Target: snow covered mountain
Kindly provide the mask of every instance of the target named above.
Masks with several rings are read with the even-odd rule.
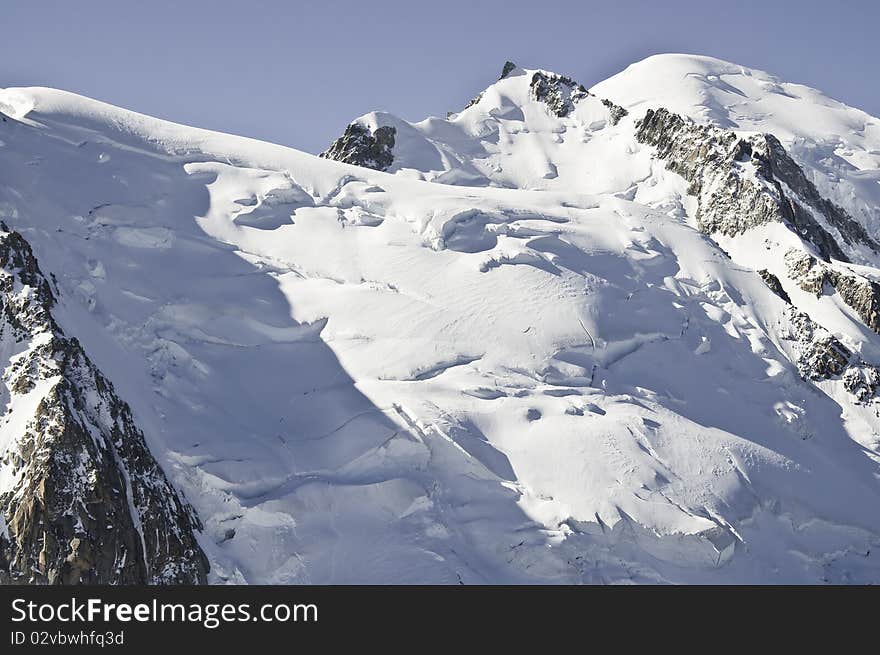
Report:
[[[413,124],[383,112],[356,119],[321,157],[266,143],[175,125],[60,91],[36,88],[0,90],[0,207],[3,252],[30,253],[1,257],[5,412],[0,429],[0,576],[19,582],[92,581],[284,583],[880,582],[880,120],[769,74],[705,57],[663,54],[638,63],[590,89],[563,75],[505,65],[501,77],[459,112]],[[60,421],[78,426],[74,441],[60,437],[40,408],[50,396]],[[105,527],[86,510],[97,495],[113,519]],[[46,491],[75,476],[82,480],[58,499]]]

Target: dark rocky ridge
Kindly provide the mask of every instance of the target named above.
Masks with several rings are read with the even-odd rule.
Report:
[[[209,564],[193,533],[202,528],[192,509],[182,500],[152,456],[127,404],[117,396],[111,383],[96,368],[75,338],[67,338],[50,314],[56,300],[25,239],[4,226],[0,238],[0,341],[10,363],[3,375],[4,421],[10,431],[9,420],[22,421],[18,413],[36,407],[22,424],[22,432],[11,434],[0,463],[13,484],[0,494],[0,583],[51,584],[164,584],[205,582]]]
[[[783,287],[778,277],[771,273],[765,269],[757,271],[758,273],[770,289],[778,296],[787,303],[791,305],[791,299]]]
[[[395,128],[390,126],[381,126],[372,132],[366,127],[356,122],[349,124],[342,136],[335,140],[327,150],[320,154],[320,157],[327,158],[346,163],[381,171],[387,170],[392,164],[394,159],[393,154],[396,132]]]
[[[856,402],[867,403],[874,400],[880,387],[880,370],[864,361],[827,330],[821,327],[806,314],[795,307],[777,276],[764,269],[757,272],[772,291],[788,304],[787,315],[793,329],[787,336],[788,340],[794,342],[795,357],[794,362],[803,378],[815,382],[824,380],[841,379],[845,389],[855,397]]]
[[[502,71],[499,77],[499,80],[506,78],[512,71],[516,69],[516,65],[514,62],[507,60],[502,69]]]
[[[816,382],[835,379],[841,379],[845,389],[854,396],[857,402],[864,403],[876,401],[877,390],[880,386],[880,371],[874,366],[863,361],[826,330],[810,319],[808,315],[791,306],[788,309],[788,316],[793,329],[787,338],[793,342],[796,355],[795,363],[803,378]]]
[[[586,88],[570,78],[554,74],[549,74],[539,71],[534,73],[530,83],[531,94],[534,99],[545,103],[550,111],[558,117],[563,118],[573,111],[576,102],[590,95]]]
[[[602,98],[601,101],[609,110],[611,114],[611,121],[612,125],[616,125],[624,117],[628,115],[628,111],[620,106],[607,99]]]
[[[565,76],[538,71],[533,74],[530,84],[531,95],[535,100],[544,102],[555,116],[563,118],[569,115],[573,110],[577,102],[592,95],[584,86]],[[600,100],[610,111],[612,125],[616,125],[628,112],[623,108],[606,99]]]
[[[658,157],[665,160],[667,168],[681,175],[691,184],[687,191],[698,198],[697,222],[705,232],[736,236],[755,226],[774,221],[782,222],[815,247],[822,258],[850,261],[834,237],[814,216],[812,211],[821,214],[829,226],[835,229],[846,243],[880,250],[880,246],[868,235],[864,228],[839,207],[823,198],[774,136],[765,133],[745,139],[728,130],[708,125],[700,125],[662,108],[649,111],[637,125],[637,140],[656,148]],[[747,175],[747,165],[753,166],[755,176]]]
[[[785,258],[790,277],[797,282],[800,288],[819,297],[824,293],[827,285],[837,291],[846,304],[854,310],[866,325],[874,331],[880,334],[880,284],[854,274],[847,274],[822,263],[807,253],[790,249]]]

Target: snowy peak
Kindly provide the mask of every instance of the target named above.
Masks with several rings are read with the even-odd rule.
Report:
[[[524,116],[518,118],[528,124],[530,118],[540,124],[540,113],[548,113],[557,118],[564,118],[576,110],[581,102],[589,98],[593,100],[584,104],[594,109],[597,98],[587,90],[585,86],[570,77],[549,71],[538,69],[526,69],[518,67],[511,62],[506,62],[499,80],[477,95],[466,108],[478,107],[482,111],[474,112],[475,117],[489,115],[503,116],[505,108],[518,107]],[[464,112],[454,115],[456,119],[464,119]],[[611,103],[605,103],[606,109],[611,107]]]
[[[783,102],[797,101],[784,123],[796,125],[792,111],[821,113],[830,107],[851,122],[855,111],[825,98],[816,90],[786,84],[768,74],[707,57],[666,55],[648,58],[593,89],[595,93],[621,96],[633,112],[595,95],[570,78],[546,71],[522,69],[507,61],[500,79],[476,97],[464,111],[444,121],[435,118],[412,124],[387,114],[368,114],[354,123],[346,134],[355,156],[335,156],[351,164],[360,158],[375,161],[377,144],[384,141],[381,170],[440,183],[613,195],[653,206],[671,206],[715,239],[751,243],[759,227],[778,222],[787,231],[782,245],[763,237],[768,262],[756,266],[777,276],[783,288],[801,285],[787,265],[795,252],[829,261],[877,264],[880,260],[873,216],[879,211],[873,201],[880,187],[867,171],[853,170],[844,158],[814,157],[820,146],[808,147],[806,136],[794,142],[787,130],[787,147],[774,133],[773,113],[763,114],[759,107],[779,95]],[[866,326],[874,331],[871,307],[878,302],[870,281],[851,270],[842,270],[826,279],[858,280],[852,284],[830,286]],[[746,246],[725,243],[742,263],[754,264]],[[684,178],[681,186],[657,169],[655,161],[664,160],[667,169]],[[326,154],[333,158],[345,138]],[[860,288],[856,296],[844,290]],[[761,130],[741,129],[744,124]]]
[[[432,118],[413,124],[385,112],[373,112],[356,119],[322,156],[345,162],[441,183],[472,186],[542,187],[557,176],[559,162],[566,159],[558,151],[569,130],[596,131],[607,125],[614,126],[627,114],[623,108],[594,96],[582,85],[568,77],[547,71],[523,69],[508,61],[499,80],[473,98],[461,112],[449,114],[446,119]]]
[[[851,123],[854,110],[807,86],[786,82],[767,72],[704,56],[677,54],[663,54],[649,57],[631,65],[623,71],[592,87],[591,92],[607,97],[624,106],[643,113],[645,109],[662,107],[700,122],[711,123],[720,127],[750,131],[770,131],[786,142],[797,134],[813,133],[827,136],[834,133],[841,123]],[[794,117],[806,118],[805,111],[811,120],[802,125]]]
[[[663,54],[649,57],[633,64],[620,73],[592,87],[592,93],[604,94],[626,107],[634,109],[644,106],[644,109],[663,107],[673,112],[725,128],[744,127],[734,120],[753,121],[759,117],[735,111],[772,93],[791,100],[797,98],[791,90],[787,92],[781,81],[767,73],[751,69],[710,57],[678,54]]]
[[[650,109],[662,109],[699,122],[745,135],[770,134],[778,140],[824,199],[842,208],[877,241],[880,231],[880,120],[831,99],[813,88],[785,82],[766,72],[703,56],[669,54],[649,57],[588,90],[570,78],[546,71],[518,68],[509,61],[500,79],[475,97],[463,111],[413,124],[386,113],[367,114],[355,121],[363,135],[357,139],[346,138],[364,154],[332,148],[325,155],[348,163],[373,162],[372,167],[430,181],[470,186],[497,186],[536,189],[560,188],[590,193],[610,191],[619,178],[609,180],[607,171],[584,173],[584,161],[614,158],[613,169],[629,165],[619,155],[632,126],[613,130],[629,111],[637,121]],[[375,130],[383,128],[384,155],[375,160]],[[611,140],[621,147],[607,148],[601,145]]]

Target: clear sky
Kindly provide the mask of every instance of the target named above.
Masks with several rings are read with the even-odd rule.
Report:
[[[0,0],[0,86],[42,85],[62,88],[174,121],[260,138],[315,152],[322,150],[355,116],[381,108],[413,121],[457,109],[496,78],[506,58],[526,67],[545,68],[573,76],[588,87],[647,55],[666,51],[705,54],[770,71],[789,81],[810,84],[843,101],[880,116],[879,51],[880,2],[876,0],[726,0],[600,0],[540,0],[407,0],[285,2],[281,0]]]

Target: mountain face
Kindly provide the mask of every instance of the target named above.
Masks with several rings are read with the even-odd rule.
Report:
[[[880,120],[770,74],[705,57],[667,54],[643,60],[591,89],[564,75],[505,64],[499,79],[458,112],[412,124],[385,112],[358,117],[320,157],[277,146],[171,124],[60,91],[33,88],[0,90],[0,199],[5,411],[0,429],[0,580],[27,582],[394,583],[823,583],[880,582]]]
[[[4,311],[0,331],[4,363],[3,386],[6,408],[0,430],[3,436],[3,460],[0,464],[2,525],[0,536],[0,583],[104,583],[127,584],[204,582],[208,564],[192,532],[200,526],[188,506],[182,502],[151,455],[127,405],[116,396],[112,384],[98,371],[75,338],[67,338],[51,315],[56,300],[27,243],[18,232],[10,232],[4,224],[0,240],[0,302]]]

